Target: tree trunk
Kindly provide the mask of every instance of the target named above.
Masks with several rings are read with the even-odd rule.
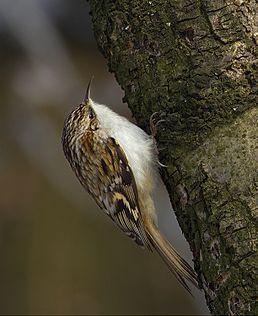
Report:
[[[160,161],[167,166],[161,172],[180,225],[189,243],[194,256],[195,268],[199,275],[199,281],[205,292],[207,303],[213,314],[239,315],[244,314],[258,314],[258,260],[257,251],[258,231],[257,227],[258,205],[258,130],[257,81],[258,65],[257,61],[258,25],[257,20],[258,12],[255,0],[201,0],[197,1],[189,0],[172,1],[160,0],[116,0],[90,0],[95,35],[100,49],[108,61],[110,71],[114,72],[119,83],[126,93],[124,99],[128,104],[140,126],[147,130],[150,115],[157,111],[166,121],[160,125],[157,137],[158,146],[163,149],[160,153]]]

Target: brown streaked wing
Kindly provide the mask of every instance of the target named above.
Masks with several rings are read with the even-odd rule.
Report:
[[[125,154],[123,150],[115,140],[116,139],[109,137],[106,142],[106,146],[101,155],[98,174],[100,178],[99,185],[99,192],[101,192],[101,201],[103,208],[115,223],[130,237],[138,244],[146,247],[151,248],[150,243],[144,229],[143,221],[138,202],[138,194],[134,176],[128,162]]]

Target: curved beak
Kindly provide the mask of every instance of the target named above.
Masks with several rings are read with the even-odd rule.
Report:
[[[93,75],[92,75],[89,81],[86,92],[84,100],[84,103],[87,103],[88,102],[90,98],[90,94],[91,84],[94,77]]]

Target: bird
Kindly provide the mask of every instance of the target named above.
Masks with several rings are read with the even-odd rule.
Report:
[[[126,118],[116,113],[107,106],[93,101],[90,96],[92,77],[88,84],[84,99],[66,118],[62,133],[62,143],[64,153],[71,167],[84,189],[91,195],[98,205],[124,233],[134,240],[137,244],[151,251],[155,250],[185,289],[191,294],[190,288],[187,282],[191,283],[198,288],[197,275],[191,267],[177,252],[158,228],[157,215],[153,199],[153,195],[159,176],[158,154],[156,144],[151,136]]]

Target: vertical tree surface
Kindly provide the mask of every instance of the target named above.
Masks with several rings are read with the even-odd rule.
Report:
[[[100,49],[108,61],[110,71],[114,72],[119,83],[125,92],[125,99],[142,129],[148,129],[149,116],[156,111],[166,120],[159,128],[157,139],[160,149],[160,161],[168,166],[161,171],[180,225],[189,243],[194,255],[195,268],[199,275],[199,281],[205,292],[207,303],[212,313],[233,315],[248,314],[258,314],[258,257],[257,252],[258,230],[257,226],[258,206],[258,131],[257,78],[258,9],[255,0],[200,0],[196,1],[180,0],[169,1],[163,0],[116,0],[90,0],[95,35]]]

